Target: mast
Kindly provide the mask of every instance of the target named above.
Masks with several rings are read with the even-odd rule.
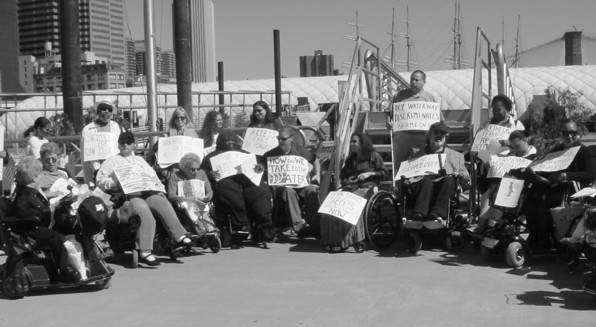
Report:
[[[515,54],[513,62],[513,67],[517,68],[520,60],[520,50],[519,52],[520,46],[520,17],[518,14],[518,20],[516,37]]]
[[[451,57],[446,61],[452,63],[452,69],[454,70],[462,68],[462,35],[461,31],[460,10],[460,5],[458,1],[455,1],[455,6],[453,27],[452,31],[453,37],[453,53]]]
[[[392,69],[395,69],[395,21],[395,8],[392,8],[392,22],[391,39],[391,55],[390,60],[391,58],[391,65]]]
[[[147,88],[147,102],[148,114],[149,132],[157,132],[156,124],[157,116],[156,76],[155,53],[154,35],[153,6],[153,0],[144,0],[144,26],[146,50],[146,58]],[[154,144],[156,140],[155,135],[150,138],[150,143]]]

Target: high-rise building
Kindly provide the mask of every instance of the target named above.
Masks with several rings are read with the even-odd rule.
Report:
[[[18,44],[17,21],[17,5],[15,0],[9,1],[0,1],[0,61],[0,92],[13,93],[23,92],[18,79]]]
[[[146,60],[146,51],[145,40],[134,40],[136,64],[137,70],[137,75],[146,75],[146,68],[145,64]],[[161,47],[155,46],[155,71],[157,75],[161,75],[162,69],[162,54]]]
[[[124,40],[124,21],[123,0],[79,0],[79,30],[81,51],[91,51],[102,57],[106,57],[112,65],[125,67]],[[60,53],[60,19],[59,14],[60,4],[59,0],[17,0],[18,8],[18,30],[20,55],[32,55],[39,58],[45,55],[46,42],[50,41],[52,49]]]
[[[323,76],[331,76],[335,74],[334,65],[334,55],[325,55],[322,50],[316,50],[314,56],[300,56],[299,60],[300,62],[300,77]]]
[[[162,61],[161,68],[161,75],[165,77],[166,76],[171,80],[176,78],[176,60],[175,53],[172,51],[163,51],[161,55]]]
[[[133,40],[128,37],[125,41],[125,63],[126,77],[126,81],[127,85],[132,86],[134,82],[137,72],[137,66],[135,54],[135,44]]]
[[[35,92],[35,88],[34,81],[35,83],[34,75],[37,74],[37,63],[35,57],[28,55],[23,55],[18,57],[19,82],[24,92],[29,93]]]
[[[213,0],[192,0],[190,4],[191,40],[192,66],[192,82],[212,82],[216,80],[217,66],[215,54],[215,48],[214,5]]]

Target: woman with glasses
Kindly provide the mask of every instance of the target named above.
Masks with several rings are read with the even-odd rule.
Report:
[[[59,145],[54,142],[49,142],[42,145],[40,151],[40,159],[43,169],[36,181],[39,188],[43,191],[45,196],[49,199],[62,195],[57,192],[51,191],[49,190],[55,182],[60,179],[68,179],[69,177],[67,171],[58,167],[58,163],[60,151]]]
[[[211,111],[207,113],[204,119],[202,128],[199,132],[199,136],[204,140],[204,147],[210,147],[216,143],[219,134],[223,127],[223,118],[221,113],[217,111]]]
[[[187,232],[181,224],[172,206],[162,191],[154,190],[145,190],[124,195],[141,219],[141,223],[138,234],[139,254],[139,261],[149,266],[156,266],[161,263],[154,257],[152,253],[155,230],[155,218],[159,219],[169,236],[177,242],[179,246],[189,247],[193,242],[186,236]],[[158,178],[154,171],[143,158],[134,154],[135,146],[135,138],[132,132],[123,132],[118,139],[119,154],[106,159],[97,173],[96,184],[103,192],[112,193],[124,192],[115,172],[117,167],[130,166],[142,170],[151,181],[158,183]]]
[[[169,124],[169,136],[175,136],[179,135],[182,136],[186,136],[194,138],[198,138],[197,132],[192,126],[187,117],[186,110],[181,107],[177,107],[174,111],[170,119]]]
[[[253,104],[253,112],[250,117],[250,122],[248,127],[269,129],[273,130],[278,131],[283,125],[282,121],[278,118],[276,118],[272,111],[267,102],[263,101],[258,101]]]
[[[26,153],[30,156],[34,156],[36,159],[40,159],[40,147],[49,141],[45,137],[50,133],[52,125],[51,121],[44,117],[40,117],[35,120],[34,125],[25,131],[24,136],[29,138],[27,142],[27,149]]]
[[[169,176],[166,186],[166,191],[168,195],[168,199],[172,202],[179,204],[186,202],[193,203],[202,209],[210,202],[213,196],[213,192],[208,178],[204,170],[200,169],[201,163],[200,157],[194,153],[188,153],[182,157],[179,163],[179,170]],[[179,195],[178,194],[178,183],[189,180],[199,180],[204,182],[204,197],[200,198],[191,198]]]

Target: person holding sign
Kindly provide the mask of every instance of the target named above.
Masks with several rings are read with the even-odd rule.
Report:
[[[350,140],[350,152],[340,173],[340,177],[342,185],[342,190],[351,192],[363,198],[367,199],[373,194],[375,186],[378,186],[379,182],[387,178],[389,174],[385,167],[380,154],[376,152],[369,138],[363,133],[358,132],[353,134]],[[366,236],[363,218],[361,216],[356,225],[352,225],[344,221],[329,215],[321,215],[321,240],[326,251],[333,252],[340,252],[352,245],[364,240]]]
[[[456,190],[456,178],[461,177],[465,183],[470,177],[465,164],[465,160],[462,154],[446,147],[446,140],[449,134],[447,126],[440,122],[432,125],[427,133],[426,144],[423,150],[413,154],[410,159],[414,159],[431,154],[445,154],[445,160],[438,175],[426,175],[408,180],[405,182],[411,184],[412,192],[412,196],[414,203],[413,213],[410,219],[416,221],[436,221],[442,225],[448,216],[449,200]]]
[[[278,215],[283,211],[286,215],[280,215],[291,219],[294,230],[298,232],[300,237],[304,237],[309,235],[317,237],[320,235],[320,218],[318,212],[321,204],[319,197],[318,185],[320,181],[320,164],[313,152],[294,144],[294,129],[289,126],[282,126],[279,131],[277,139],[279,143],[277,147],[265,153],[260,159],[262,164],[267,167],[266,173],[269,169],[267,163],[268,159],[277,157],[288,156],[297,156],[306,159],[313,167],[311,174],[310,183],[305,186],[300,187],[280,186],[274,186],[274,200],[280,203]],[[301,202],[305,207],[305,219],[302,218]],[[310,228],[304,228],[306,222]],[[268,179],[267,174],[264,174],[264,178]]]
[[[526,200],[522,209],[526,217],[530,234],[528,241],[531,246],[535,248],[551,248],[550,231],[550,226],[552,226],[552,217],[549,212],[549,209],[558,206],[563,202],[566,189],[569,185],[568,181],[575,181],[580,183],[581,188],[586,187],[593,182],[596,174],[596,156],[591,149],[584,145],[580,141],[580,136],[577,124],[573,121],[569,119],[565,119],[561,122],[560,129],[559,143],[552,147],[548,152],[553,153],[579,147],[575,156],[567,168],[563,168],[553,172],[543,172],[537,171],[537,173],[549,179],[552,184],[549,188],[535,188],[534,190]]]
[[[407,160],[413,149],[421,150],[425,145],[425,132],[427,127],[420,130],[415,130],[397,131],[392,134],[393,142],[393,151],[394,173],[398,170],[400,162]],[[432,94],[423,89],[426,82],[426,74],[420,70],[415,70],[410,76],[410,88],[398,92],[393,99],[393,103],[414,102],[420,102],[437,103],[436,97]],[[388,124],[392,130],[394,124],[398,117],[393,117],[393,107],[387,120]],[[443,115],[441,111],[439,117],[434,121],[443,121]]]
[[[83,162],[83,171],[85,183],[90,184],[95,181],[95,175],[101,164],[105,160],[90,161],[86,161],[84,157],[85,150],[85,136],[97,133],[112,133],[117,138],[125,129],[115,121],[111,120],[114,109],[114,105],[111,100],[107,99],[98,101],[94,105],[95,113],[97,117],[95,120],[84,127],[81,133],[81,151]],[[116,146],[116,144],[107,144],[104,146],[109,147]]]
[[[116,170],[122,167],[132,167],[141,171],[151,178],[151,183],[160,183],[154,171],[143,158],[134,154],[136,144],[134,134],[130,132],[125,132],[119,135],[118,142],[119,154],[109,158],[103,162],[97,174],[96,181],[97,186],[106,193],[125,192],[124,196],[130,203],[141,219],[138,235],[138,240],[140,251],[139,261],[150,266],[156,266],[160,264],[152,254],[153,242],[155,231],[155,218],[158,218],[171,238],[177,241],[180,246],[190,246],[193,242],[186,236],[187,232],[181,224],[172,206],[162,191],[154,190],[144,190],[126,193],[125,184],[117,175]],[[152,211],[158,213],[154,218]],[[160,185],[162,190],[164,185]]]
[[[179,170],[169,176],[166,188],[168,199],[172,202],[179,204],[183,202],[191,203],[197,206],[202,212],[213,196],[213,191],[210,183],[205,171],[200,169],[201,161],[200,157],[194,153],[188,153],[181,158],[179,165]],[[197,197],[189,196],[184,194],[180,195],[179,184],[181,182],[188,181],[191,180],[196,180],[201,181],[203,186],[202,189],[192,190],[188,193],[200,195]]]
[[[243,154],[248,153],[239,148],[237,135],[233,132],[229,130],[223,130],[217,140],[215,151],[206,156],[201,164],[200,168],[205,171],[214,189],[214,202],[216,210],[226,207],[231,214],[231,225],[232,231],[237,231],[246,230],[249,225],[254,225],[264,240],[269,242],[272,238],[271,228],[271,194],[268,187],[263,181],[259,180],[259,185],[255,185],[245,174],[241,173],[222,178],[219,171],[214,169],[210,159],[221,154],[229,152],[237,152]],[[259,169],[261,168],[255,167],[252,169]]]
[[[278,118],[275,117],[268,103],[264,101],[258,101],[253,104],[253,112],[250,117],[250,122],[248,127],[262,128],[271,129],[277,131],[283,126],[282,121]]]
[[[512,130],[525,130],[524,125],[519,120],[515,119],[511,113],[513,106],[513,102],[508,96],[501,94],[494,96],[491,103],[491,107],[493,115],[488,121],[484,123],[480,129],[484,129],[489,125],[496,125],[506,127]],[[504,144],[505,146],[508,144]]]

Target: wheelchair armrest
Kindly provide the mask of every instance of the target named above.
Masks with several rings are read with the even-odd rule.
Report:
[[[25,227],[36,226],[40,224],[41,223],[41,219],[39,217],[35,216],[22,217],[14,216],[4,216],[6,217],[2,217],[2,222],[5,226],[10,227],[14,227],[18,226]]]

